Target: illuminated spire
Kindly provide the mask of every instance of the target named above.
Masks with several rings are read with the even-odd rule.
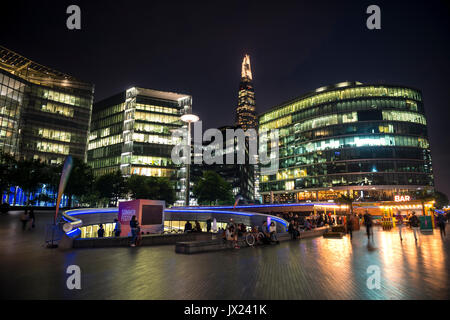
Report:
[[[239,87],[238,101],[238,105],[236,109],[236,126],[241,128],[245,130],[251,129],[255,129],[257,126],[257,122],[255,102],[255,95],[253,87],[252,78],[251,68],[250,63],[250,59],[249,55],[245,55],[242,64],[242,68],[241,79]]]
[[[242,70],[241,74],[242,78],[247,78],[250,80],[252,80],[252,76],[250,63],[250,59],[249,55],[245,55],[245,56],[242,63]]]

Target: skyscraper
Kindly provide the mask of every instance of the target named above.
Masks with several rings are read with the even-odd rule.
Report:
[[[252,75],[250,63],[250,59],[249,55],[245,55],[243,60],[242,65],[241,79],[239,89],[238,105],[236,109],[236,126],[241,128],[245,130],[250,129],[256,129],[257,125],[257,120],[255,102],[255,95],[252,80]]]
[[[93,109],[87,156],[88,164],[93,168],[94,176],[112,173],[120,169],[124,177],[132,174],[168,178],[176,182],[177,199],[185,199],[183,194],[185,169],[173,163],[171,157],[172,147],[181,142],[178,138],[172,137],[172,131],[184,127],[180,116],[190,110],[193,98],[189,95],[136,87],[133,87],[125,91],[95,103]]]

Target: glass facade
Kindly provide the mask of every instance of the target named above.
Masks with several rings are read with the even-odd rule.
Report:
[[[18,158],[31,159],[39,159],[48,163],[62,163],[66,155],[71,155],[85,160],[87,143],[87,138],[92,108],[94,89],[93,85],[81,82],[72,77],[40,65],[5,48],[0,46],[0,152],[8,153]]]
[[[311,200],[328,200],[339,195],[336,190],[353,195],[362,200],[367,198],[389,200],[393,193],[406,191],[413,195],[417,190],[425,190],[433,188],[433,180],[430,150],[421,92],[414,89],[383,85],[364,85],[360,83],[343,83],[335,86],[325,87],[274,108],[259,117],[259,130],[279,129],[279,170],[275,175],[261,176],[260,185],[265,202],[278,201],[292,202]]]
[[[88,148],[88,163],[92,166],[95,176],[98,176],[120,170],[125,176],[133,174],[161,177],[167,177],[173,179],[177,185],[177,190],[181,189],[184,181],[179,176],[179,166],[174,165],[171,159],[171,153],[173,146],[181,142],[181,138],[177,139],[172,138],[172,131],[180,128],[184,125],[179,118],[186,110],[191,108],[191,96],[140,88],[131,88],[126,91],[94,104]],[[182,195],[177,192],[177,198],[182,199]]]

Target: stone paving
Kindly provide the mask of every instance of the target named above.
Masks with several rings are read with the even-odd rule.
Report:
[[[11,212],[7,215],[0,215],[0,267],[1,298],[6,299],[206,299],[435,299],[450,299],[450,234],[443,240],[437,230],[431,235],[422,235],[416,245],[411,230],[406,230],[402,243],[396,230],[388,231],[374,228],[374,241],[368,244],[364,229],[354,233],[353,242],[347,237],[340,239],[315,238],[284,242],[278,245],[190,255],[175,254],[173,245],[153,247],[123,248],[76,249],[64,252],[57,249],[48,249],[44,247],[45,224],[51,221],[52,214],[37,212],[37,230],[22,232],[19,219],[20,212]],[[68,290],[66,286],[66,268],[73,263],[81,267],[81,290]],[[368,289],[366,283],[369,276],[366,269],[372,265],[378,266],[381,271],[381,289]]]

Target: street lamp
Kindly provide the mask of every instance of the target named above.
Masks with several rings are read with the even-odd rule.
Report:
[[[186,206],[189,206],[190,200],[190,173],[191,151],[191,123],[197,122],[199,119],[199,117],[193,114],[185,114],[181,116],[181,119],[184,123],[185,121],[188,125],[188,159],[186,169],[186,196],[185,198]]]

